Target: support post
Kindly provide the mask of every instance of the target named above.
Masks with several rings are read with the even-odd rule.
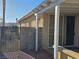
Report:
[[[35,47],[36,53],[38,50],[38,14],[35,14],[36,20],[36,38]]]
[[[58,50],[59,38],[59,20],[60,12],[60,8],[57,4],[55,7],[55,20],[54,33],[54,59],[58,59]]]

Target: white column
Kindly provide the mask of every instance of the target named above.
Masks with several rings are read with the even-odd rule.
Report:
[[[39,15],[35,14],[36,18],[36,43],[35,41],[36,45],[35,43],[35,49],[37,53],[38,49],[38,16]]]
[[[60,14],[59,16],[60,12],[60,8],[57,4],[55,7],[55,21],[54,34],[54,59],[58,59],[58,50],[59,38],[59,18]]]

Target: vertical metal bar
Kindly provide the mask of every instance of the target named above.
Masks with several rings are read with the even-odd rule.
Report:
[[[3,20],[1,33],[1,39],[3,39],[4,38],[5,28],[4,29],[5,23],[5,17],[6,5],[6,0],[3,0]]]
[[[59,38],[59,20],[60,12],[60,8],[57,4],[55,7],[55,22],[54,35],[54,59],[58,59],[58,50]]]
[[[4,29],[5,23],[5,16],[6,4],[6,0],[3,0],[3,24],[2,25]]]
[[[36,18],[36,40],[35,49],[37,53],[38,50],[38,16],[39,15],[35,14]]]

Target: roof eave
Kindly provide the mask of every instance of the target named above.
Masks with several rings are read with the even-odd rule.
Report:
[[[19,23],[29,16],[33,15],[33,14],[37,13],[42,9],[39,9],[40,7],[46,4],[48,5],[48,3],[51,3],[55,1],[56,0],[44,0],[42,3],[35,8],[29,13],[18,20],[16,21]]]

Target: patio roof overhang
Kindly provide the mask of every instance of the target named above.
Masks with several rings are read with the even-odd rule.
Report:
[[[26,18],[27,18],[32,15],[36,13],[40,14],[46,12],[48,12],[49,9],[51,13],[52,9],[55,9],[53,7],[58,4],[62,3],[64,4],[61,4],[60,9],[60,11],[63,11],[60,13],[68,13],[66,12],[70,13],[78,13],[79,11],[79,6],[78,8],[79,4],[78,0],[73,1],[73,2],[70,0],[46,0],[44,1],[38,6],[29,13],[18,20],[16,21],[19,23],[25,19]],[[74,11],[75,11],[76,12],[74,12]]]
[[[50,3],[47,7],[42,9],[43,10],[39,10],[39,12],[35,12],[36,20],[36,42],[35,47],[37,52],[38,50],[38,15],[50,9],[51,8],[55,7],[55,22],[54,35],[54,59],[58,59],[58,45],[59,41],[58,43],[59,39],[59,22],[60,10],[60,4],[64,2],[64,0],[55,0],[55,1]]]
[[[34,9],[29,13],[18,20],[16,21],[19,22],[20,22],[29,16],[30,16],[36,13],[39,14],[43,13],[50,9],[51,8],[52,8],[56,5],[61,3],[65,1],[66,0],[44,0],[41,4]]]
[[[47,0],[47,1],[39,6],[35,9],[32,11],[38,14],[44,13],[45,12],[52,8],[53,8],[57,5],[62,3],[66,0]],[[42,7],[43,7],[43,8],[42,9]],[[37,10],[39,11],[36,11]]]
[[[55,7],[55,23],[54,28],[55,26],[54,31],[54,48],[53,46],[54,50],[54,59],[58,59],[58,53],[59,39],[59,23],[60,9],[60,4],[64,2],[63,6],[62,4],[61,7],[63,9],[61,9],[64,13],[64,11],[67,12],[71,12],[69,13],[74,12],[76,12],[76,10],[78,14],[79,12],[79,11],[78,7],[79,9],[78,5],[79,5],[78,3],[71,3],[71,4],[63,1],[67,1],[65,0],[57,0],[53,2],[49,4],[50,5],[40,11],[35,13],[37,14],[36,17],[36,23],[38,23],[37,20],[38,14],[40,14],[50,9],[51,8]],[[37,44],[38,39],[37,36],[38,38],[37,33],[38,35],[38,30],[36,30],[36,37],[37,35],[36,40],[36,48],[39,48],[37,47],[38,43]],[[38,28],[38,24],[35,25],[37,25],[36,28],[37,29]],[[69,7],[69,5],[70,5],[70,6]],[[36,49],[36,51],[37,51],[37,50]]]

